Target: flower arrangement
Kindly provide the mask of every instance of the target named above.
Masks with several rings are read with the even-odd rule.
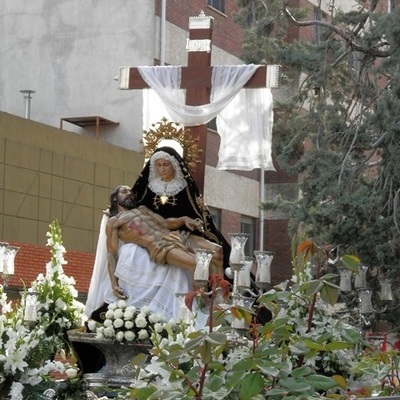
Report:
[[[154,348],[150,365],[137,365],[141,370],[131,388],[127,398],[165,399],[180,398],[206,399],[210,398],[250,400],[267,398],[273,400],[333,399],[342,400],[375,395],[390,395],[398,392],[397,368],[400,358],[388,352],[383,353],[364,339],[356,326],[351,325],[338,315],[334,306],[339,296],[339,287],[334,284],[335,274],[326,274],[324,268],[326,264],[325,250],[306,240],[295,247],[293,262],[293,276],[290,282],[284,282],[263,294],[258,300],[258,305],[271,311],[271,320],[265,323],[257,323],[257,311],[240,307],[234,304],[229,308],[217,306],[210,310],[210,323],[207,330],[194,330],[185,325],[167,341],[162,341]],[[247,334],[232,335],[232,329],[225,323],[233,318],[246,319],[250,326]],[[209,280],[213,298],[223,282]],[[199,290],[196,296],[204,296]]]
[[[62,244],[61,231],[57,220],[50,225],[47,245],[51,247],[52,259],[46,266],[46,275],[39,275],[30,288],[24,292],[22,301],[14,303],[9,301],[3,287],[0,284],[0,307],[1,311],[0,320],[0,394],[15,400],[42,398],[47,389],[56,393],[59,399],[63,398],[61,393],[64,389],[54,376],[65,373],[72,380],[76,375],[78,369],[71,358],[72,365],[63,358],[56,359],[55,355],[67,354],[69,350],[68,344],[64,339],[64,334],[67,329],[80,326],[83,314],[83,305],[76,301],[77,292],[74,287],[74,280],[65,275],[62,266],[66,263],[63,257],[65,250]],[[37,300],[27,308],[27,301],[29,297]]]
[[[127,305],[126,300],[118,300],[120,301],[108,305],[108,309],[106,313],[104,322],[100,323],[93,320],[88,321],[88,331],[96,333],[97,340],[113,340],[117,342],[125,342],[129,343],[136,342],[158,342],[172,334],[177,328],[175,321],[167,321],[161,314],[151,313],[147,306],[137,309],[136,307]]]

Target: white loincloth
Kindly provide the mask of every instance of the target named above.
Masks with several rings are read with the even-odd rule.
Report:
[[[119,250],[118,261],[116,268],[115,275],[119,280],[119,285],[127,297],[127,303],[138,308],[145,306],[149,307],[150,311],[156,313],[161,313],[167,319],[178,319],[180,315],[180,301],[175,293],[186,293],[193,290],[190,271],[180,268],[168,265],[159,265],[151,261],[146,250],[134,244],[126,243],[121,246]],[[105,298],[105,303],[111,303],[118,300],[110,289],[106,291]]]

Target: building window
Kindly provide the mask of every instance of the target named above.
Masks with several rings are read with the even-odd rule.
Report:
[[[244,233],[249,234],[248,240],[246,241],[245,248],[245,255],[253,257],[255,248],[255,224],[254,219],[250,217],[242,216],[241,219],[241,233]]]
[[[207,5],[214,8],[215,9],[223,13],[225,12],[224,4],[224,0],[207,0]]]

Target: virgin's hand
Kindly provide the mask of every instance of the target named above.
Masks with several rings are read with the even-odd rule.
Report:
[[[203,229],[203,225],[200,219],[193,220],[193,219],[188,217],[184,217],[184,222],[186,227],[192,231],[194,230],[198,230],[202,231]]]

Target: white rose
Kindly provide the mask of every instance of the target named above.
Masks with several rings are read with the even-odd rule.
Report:
[[[114,319],[121,318],[123,318],[124,314],[123,310],[119,309],[116,309],[114,312]]]
[[[145,317],[146,316],[141,313],[136,317],[135,322],[135,323],[138,328],[143,328],[147,326],[147,322]]]
[[[132,306],[128,306],[125,311],[128,312],[132,312],[134,314],[136,311],[137,310],[136,307],[131,305]]]
[[[143,340],[148,339],[149,336],[148,333],[145,329],[141,329],[138,333],[138,336],[139,340]]]
[[[108,310],[105,315],[106,318],[109,319],[113,319],[114,317],[114,311],[112,310]]]
[[[74,368],[67,368],[65,372],[68,379],[74,379],[77,375],[77,370]]]
[[[120,318],[118,318],[114,321],[113,325],[116,329],[120,328],[124,325],[124,321]]]
[[[123,317],[126,321],[134,319],[133,318],[134,314],[135,313],[129,310],[125,310]]]
[[[117,304],[118,308],[123,309],[125,309],[127,306],[126,301],[122,299],[118,301]]]
[[[108,306],[108,310],[112,310],[112,311],[116,309],[118,307],[117,303],[112,303]]]
[[[156,333],[160,333],[162,332],[164,328],[163,329],[163,324],[159,323],[155,323],[154,325],[154,329]]]
[[[133,328],[134,326],[134,325],[133,321],[126,321],[125,324],[125,328],[129,330]]]
[[[120,331],[118,332],[117,332],[116,336],[116,340],[120,342],[122,342],[123,341],[125,336],[124,333],[125,332]]]
[[[88,323],[88,327],[90,331],[94,332],[96,329],[97,325],[96,321],[92,320],[89,320]]]
[[[103,324],[105,328],[106,327],[112,327],[113,323],[114,322],[110,319],[106,319]]]
[[[150,310],[148,306],[143,306],[140,311],[142,313],[146,315],[148,315],[150,312]]]
[[[112,326],[108,327],[107,326],[104,330],[104,336],[110,338],[114,337],[115,333],[115,332]]]
[[[134,339],[135,341],[136,336],[134,332],[130,331],[127,331],[123,334],[125,335],[125,339],[129,342],[133,341]]]

